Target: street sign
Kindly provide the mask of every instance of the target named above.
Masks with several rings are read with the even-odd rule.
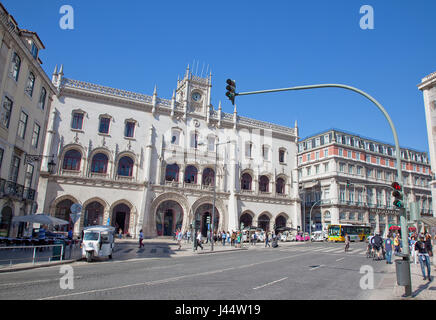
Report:
[[[81,212],[82,210],[82,206],[80,204],[76,203],[72,204],[74,205],[71,205],[70,209],[73,214],[76,214]]]

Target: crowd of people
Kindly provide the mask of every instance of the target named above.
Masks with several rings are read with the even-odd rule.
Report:
[[[411,261],[411,263],[418,264],[417,260],[419,262],[424,280],[431,281],[431,267],[433,254],[432,247],[432,236],[428,233],[422,233],[418,234],[415,232],[408,235],[408,243]],[[385,259],[387,264],[392,264],[392,254],[400,254],[404,251],[400,233],[389,233],[386,239],[383,239],[378,233],[369,238],[368,244],[367,257],[373,257],[373,259],[378,261]]]
[[[202,245],[211,242],[211,239],[213,239],[214,243],[224,246],[228,245],[239,249],[244,241],[249,241],[250,245],[256,245],[257,242],[261,242],[267,247],[271,247],[271,243],[276,243],[280,236],[280,234],[275,234],[274,232],[262,233],[252,232],[247,234],[240,231],[219,231],[212,233],[213,232],[208,232],[205,238],[201,232],[202,231],[198,231],[193,235],[190,230],[185,231],[184,233],[178,228],[174,235],[174,239],[177,240],[180,250],[182,245],[182,241],[185,241],[185,243],[190,243],[195,240],[195,250],[199,247],[203,249]]]

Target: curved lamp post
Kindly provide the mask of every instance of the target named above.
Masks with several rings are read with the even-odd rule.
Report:
[[[401,168],[400,146],[397,133],[394,125],[389,115],[380,103],[370,95],[361,90],[348,85],[338,84],[317,84],[313,85],[299,86],[286,88],[267,90],[239,93],[235,93],[235,96],[251,95],[254,94],[269,93],[287,91],[292,91],[323,88],[341,88],[355,92],[363,96],[372,102],[383,114],[387,120],[391,128],[393,134],[396,150],[396,158],[397,178],[399,183],[403,186],[403,180]],[[402,256],[404,260],[409,261],[409,251],[407,227],[406,214],[405,207],[400,208],[400,216],[401,232],[403,252]],[[409,273],[408,285],[405,286],[405,296],[410,296],[412,292],[411,291],[410,264],[409,266],[408,275]]]

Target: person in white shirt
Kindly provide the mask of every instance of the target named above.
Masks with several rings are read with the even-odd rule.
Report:
[[[199,230],[197,237],[197,246],[201,247],[202,251],[203,250],[202,241],[202,235],[200,231]]]

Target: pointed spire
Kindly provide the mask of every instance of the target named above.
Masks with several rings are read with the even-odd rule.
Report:
[[[61,66],[59,70],[59,75],[63,75],[63,64],[61,64]]]
[[[54,75],[57,75],[57,63],[53,72]]]
[[[189,69],[189,64],[188,64],[185,75],[185,78],[189,77],[190,67]]]
[[[175,90],[173,90],[173,93],[171,101],[171,116],[173,117],[175,114],[175,105],[176,99],[175,94]]]
[[[155,85],[153,93],[152,102],[152,114],[155,114],[157,103],[157,89],[156,85]]]

